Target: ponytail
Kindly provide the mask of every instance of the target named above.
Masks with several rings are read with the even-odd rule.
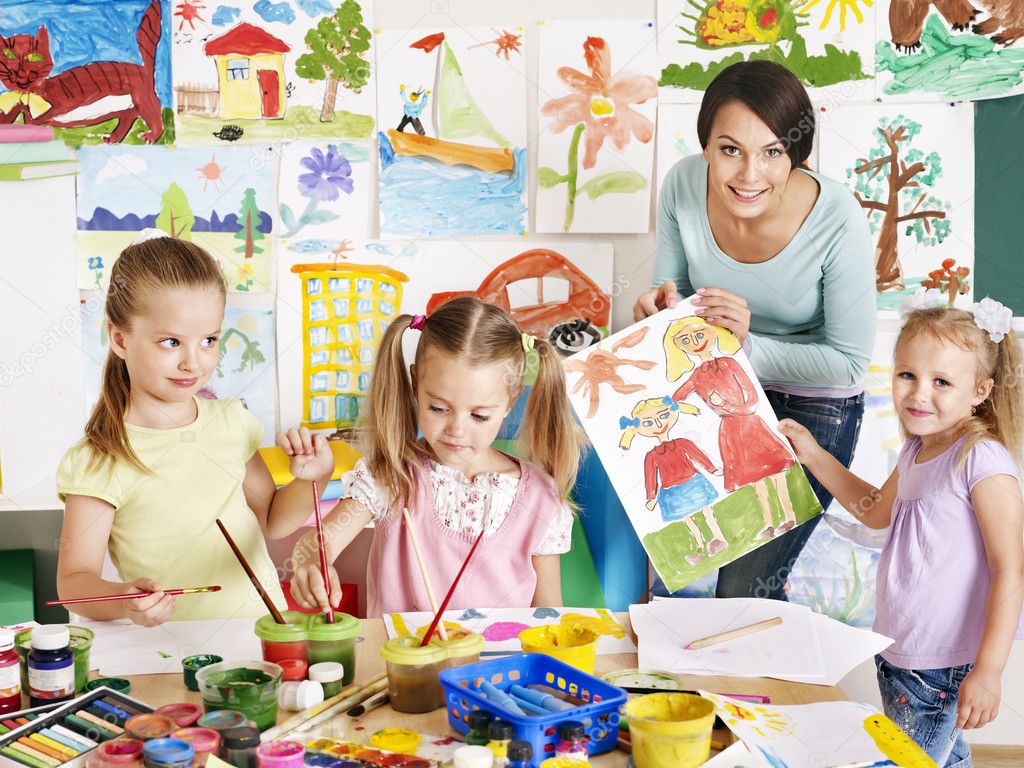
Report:
[[[562,500],[566,501],[575,482],[585,438],[580,427],[573,417],[567,394],[564,373],[560,357],[554,347],[545,340],[538,338],[535,345],[538,362],[536,379],[526,405],[522,429],[518,438],[519,445],[531,459],[554,478]]]
[[[993,381],[993,386],[988,398],[976,407],[975,412],[964,427],[967,434],[962,455],[964,460],[973,446],[985,439],[995,439],[1004,445],[1014,458],[1019,468],[1024,462],[1024,396],[1021,362],[1022,357],[1017,336],[1010,330],[996,345],[994,369],[990,377]]]
[[[403,497],[410,498],[415,490],[409,464],[417,459],[416,440],[418,433],[414,393],[402,350],[403,334],[413,320],[413,315],[403,314],[395,319],[384,332],[375,360],[367,401],[361,413],[361,423],[365,430],[366,458],[371,475],[387,492],[390,504]]]
[[[104,365],[100,395],[85,428],[85,440],[93,450],[87,468],[92,472],[109,458],[124,460],[146,474],[149,470],[142,463],[130,445],[124,421],[130,394],[130,382],[126,362],[110,349]]]

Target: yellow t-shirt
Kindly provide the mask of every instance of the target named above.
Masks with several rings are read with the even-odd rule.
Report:
[[[148,576],[167,588],[221,584],[220,592],[177,597],[173,620],[249,617],[265,615],[267,610],[214,522],[219,517],[277,607],[285,609],[285,601],[257,519],[246,503],[243,488],[246,461],[256,452],[262,432],[260,421],[234,399],[207,400],[196,398],[198,418],[187,426],[165,430],[126,425],[131,446],[150,473],[146,474],[126,462],[108,460],[92,471],[87,470],[92,448],[81,442],[64,455],[57,473],[58,492],[62,500],[69,494],[97,497],[116,507],[108,545],[111,558],[125,582]]]

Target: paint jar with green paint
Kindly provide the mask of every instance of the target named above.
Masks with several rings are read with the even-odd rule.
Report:
[[[341,663],[344,669],[342,685],[348,685],[352,682],[356,667],[356,648],[360,624],[356,618],[348,614],[335,612],[333,624],[326,624],[321,613],[309,617],[308,634],[308,661],[310,665],[328,661]]]
[[[205,712],[227,709],[241,712],[262,731],[272,727],[276,721],[278,691],[283,675],[283,669],[276,664],[264,661],[247,661],[243,662],[223,662],[205,667],[198,671],[196,677],[203,700]]]
[[[73,655],[76,693],[82,692],[85,688],[89,675],[89,658],[91,647],[94,637],[94,632],[88,628],[68,625],[70,640],[70,647]],[[22,683],[22,690],[28,691],[28,671],[27,662],[28,654],[31,649],[31,640],[32,626],[16,632],[15,643],[20,659],[20,668]]]

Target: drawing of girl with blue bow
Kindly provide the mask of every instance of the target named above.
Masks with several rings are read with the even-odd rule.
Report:
[[[662,519],[667,523],[682,519],[694,537],[698,551],[685,557],[687,563],[697,566],[703,559],[705,553],[709,558],[727,548],[728,544],[715,518],[711,505],[718,495],[716,489],[694,464],[699,465],[709,473],[719,475],[723,473],[696,444],[685,438],[670,439],[669,434],[678,420],[680,412],[695,415],[701,411],[691,404],[676,402],[667,396],[642,400],[634,406],[630,417],[620,417],[619,425],[623,432],[619,447],[628,450],[636,434],[656,439],[659,444],[645,455],[644,474],[648,510],[660,505]],[[711,534],[710,541],[703,533],[694,518],[699,509]]]

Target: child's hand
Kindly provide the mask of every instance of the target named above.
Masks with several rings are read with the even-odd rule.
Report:
[[[779,429],[791,443],[799,461],[803,464],[808,464],[821,449],[814,437],[805,427],[790,419],[779,420]]]
[[[303,608],[325,610],[328,606],[328,599],[317,558],[314,556],[312,562],[296,566],[291,582],[291,593],[293,597]],[[330,606],[337,608],[341,604],[342,592],[338,575],[333,566],[328,566],[328,574],[330,581]]]
[[[315,434],[303,426],[278,434],[277,443],[291,459],[289,466],[291,474],[298,480],[313,481],[332,474],[335,467],[334,456],[325,438],[320,434]]]
[[[964,678],[959,690],[957,728],[962,729],[980,728],[995,719],[998,713],[1000,698],[1000,675],[976,668]]]
[[[150,627],[159,625],[170,619],[175,607],[175,596],[163,594],[159,585],[153,580],[146,578],[139,578],[132,582],[128,591],[153,593],[127,602],[127,616],[132,622],[141,626]]]

